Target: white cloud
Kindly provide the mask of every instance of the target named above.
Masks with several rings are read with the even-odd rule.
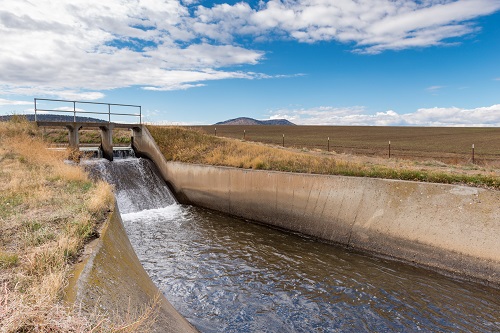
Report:
[[[56,97],[68,100],[93,100],[98,99],[104,97],[103,93],[95,91],[87,91],[83,90],[69,89],[55,85],[53,87],[47,86],[26,86],[4,85],[0,85],[0,93],[12,95],[19,95],[42,96]]]
[[[134,86],[145,86],[158,90],[169,90],[200,86],[203,81],[254,76],[237,72],[220,70],[224,67],[258,63],[265,53],[231,45],[209,44],[199,41],[200,34],[195,34],[189,26],[193,22],[186,7],[179,0],[161,0],[116,1],[80,0],[68,2],[44,0],[34,2],[25,0],[3,1],[0,11],[0,84],[3,94],[19,94],[51,96],[74,99],[96,99],[104,97],[103,93],[98,91]]]
[[[445,86],[433,85],[435,86],[430,86],[425,89],[428,92],[434,94],[432,95],[437,95],[437,94],[441,89],[445,88]]]
[[[162,126],[188,126],[207,125],[201,122],[183,122],[173,121],[163,120],[161,121],[146,121],[142,123],[146,124]]]
[[[0,106],[20,105],[32,105],[33,103],[33,101],[23,101],[9,100],[0,98]]]
[[[203,86],[206,81],[236,78],[247,79],[281,77],[235,70],[236,66],[257,64],[264,59],[264,52],[245,48],[237,43],[240,37],[249,37],[255,40],[294,39],[302,42],[335,41],[354,45],[353,50],[360,53],[378,53],[383,51],[452,43],[449,39],[473,33],[479,29],[472,20],[492,13],[500,9],[500,0],[427,0],[421,1],[399,0],[271,0],[252,7],[248,3],[220,4],[210,7],[196,6],[197,0],[160,0],[110,1],[92,0],[54,1],[4,0],[0,9],[0,90],[2,94],[38,95],[70,99],[98,99],[104,96],[103,91],[133,86],[139,86],[151,90],[165,90],[184,89]]]
[[[430,86],[425,89],[425,90],[433,92],[441,89],[445,87],[444,86],[434,85],[435,86]]]
[[[470,109],[453,107],[443,108],[422,108],[412,113],[400,114],[392,110],[372,114],[368,114],[365,108],[360,106],[347,108],[321,107],[306,109],[283,109],[272,111],[269,119],[278,119],[282,118],[287,119],[299,125],[325,125],[390,126],[441,126],[446,127],[450,126],[463,127],[500,126],[500,104],[487,107],[481,107]]]
[[[356,44],[355,51],[361,53],[379,53],[385,50],[397,50],[416,47],[425,47],[450,43],[447,39],[459,37],[476,32],[478,28],[470,20],[486,15],[491,14],[500,9],[500,0],[463,0],[459,1],[445,0],[412,1],[406,0],[345,0],[341,1],[309,0],[288,1],[284,0],[271,0],[267,2],[261,2],[259,8],[253,9],[248,4],[238,3],[232,6],[225,4],[215,6],[211,8],[199,7],[197,11],[199,24],[195,29],[210,30],[209,38],[226,41],[236,34],[262,36],[284,36],[304,42],[311,42],[336,40],[340,42]]]

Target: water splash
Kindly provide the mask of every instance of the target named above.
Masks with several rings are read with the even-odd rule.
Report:
[[[166,207],[176,203],[175,199],[169,190],[167,185],[160,175],[156,167],[150,160],[141,158],[127,158],[125,159],[117,159],[112,162],[102,159],[88,160],[84,162],[85,168],[90,171],[93,177],[104,179],[115,187],[115,193],[119,209],[122,214]]]

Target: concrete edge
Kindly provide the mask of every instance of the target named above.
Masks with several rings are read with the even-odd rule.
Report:
[[[496,288],[500,287],[500,246],[498,239],[500,228],[500,193],[483,190],[479,191],[481,195],[459,196],[458,202],[449,192],[460,189],[460,186],[350,177],[283,173],[168,162],[166,165],[177,196],[186,198],[192,204],[310,236],[327,242],[432,269],[447,275],[470,281],[479,282]],[[469,205],[476,199],[485,203],[475,206]],[[406,199],[394,186],[407,193]],[[482,205],[488,207],[489,213],[484,212]]]
[[[101,230],[100,237],[86,246],[83,260],[74,266],[73,275],[66,290],[65,300],[67,304],[77,308],[86,314],[105,313],[111,320],[136,314],[148,307],[157,299],[156,310],[150,331],[159,333],[198,332],[185,318],[181,316],[162,294],[149,277],[136,255],[125,231],[117,205],[115,203],[115,210],[110,215]]]
[[[301,233],[329,242],[425,267],[467,280],[473,280],[498,288],[500,283],[500,192],[464,186],[369,178],[289,173],[181,163],[166,161],[148,130],[144,128],[138,137],[134,138],[134,149],[141,155],[153,160],[180,202],[192,204],[216,210],[283,229]]]

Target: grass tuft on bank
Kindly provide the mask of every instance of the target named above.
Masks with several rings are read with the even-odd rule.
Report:
[[[396,168],[384,165],[352,162],[341,158],[337,155],[314,155],[286,150],[282,148],[248,142],[236,139],[222,138],[206,134],[199,130],[180,127],[156,126],[148,126],[148,129],[160,148],[167,160],[183,162],[235,167],[240,168],[305,173],[380,178],[451,184],[460,184],[500,189],[500,178],[495,174],[488,175],[482,174],[464,174],[452,172],[421,170],[405,167]]]
[[[64,305],[62,301],[73,263],[77,260],[85,244],[97,236],[99,226],[106,218],[114,206],[114,198],[111,186],[103,181],[92,182],[80,166],[65,163],[68,152],[48,150],[48,144],[42,138],[42,134],[35,125],[20,117],[14,117],[10,122],[0,122],[0,332],[129,332],[141,330],[121,329],[125,327],[136,327],[142,318],[133,319],[128,322],[112,320],[104,314],[86,315]]]

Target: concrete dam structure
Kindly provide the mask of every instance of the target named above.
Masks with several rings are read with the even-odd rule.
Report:
[[[112,162],[102,159],[84,162],[94,174],[114,185],[117,208],[92,246],[87,247],[88,258],[77,267],[75,279],[69,289],[68,300],[86,311],[97,309],[125,317],[131,309],[138,309],[149,304],[156,298],[158,303],[153,332],[240,332],[364,331],[368,330],[390,332],[413,331],[465,331],[490,332],[500,309],[499,290],[476,284],[450,279],[429,271],[329,245],[303,236],[306,232],[314,233],[311,216],[322,221],[324,237],[343,234],[348,245],[354,238],[354,231],[329,228],[330,221],[325,217],[333,214],[350,218],[355,215],[339,215],[344,206],[353,211],[366,204],[369,192],[359,202],[354,201],[356,184],[348,184],[349,177],[342,184],[344,201],[335,214],[329,203],[338,184],[331,183],[325,178],[310,175],[295,182],[294,174],[258,172],[263,178],[255,178],[249,171],[229,168],[218,168],[169,163],[169,171],[180,176],[181,195],[185,201],[196,200],[197,206],[178,204],[157,168],[148,158],[117,158]],[[249,223],[234,217],[237,207],[247,208],[245,200],[252,202],[253,208],[247,213],[264,220],[267,215],[284,214],[273,225],[290,230],[302,226],[302,235],[277,230],[261,224]],[[201,205],[215,207],[232,215],[201,208]],[[236,191],[243,188],[249,195]],[[259,212],[259,206],[270,210]],[[227,171],[240,171],[235,176]],[[269,194],[263,195],[262,189],[267,189]],[[376,218],[371,223],[380,225]],[[485,199],[477,192],[479,200]],[[460,195],[467,197],[467,190]],[[353,225],[362,221],[355,219]],[[399,207],[393,202],[390,207]]]
[[[116,159],[112,162],[102,159],[85,161],[86,169],[113,184],[118,206],[95,245],[91,255],[81,271],[73,302],[91,311],[96,308],[126,317],[128,312],[148,304],[158,296],[157,316],[153,328],[155,332],[188,332],[198,329],[203,333],[235,332],[298,332],[321,331],[326,332],[347,331],[356,332],[368,330],[390,332],[462,330],[489,333],[500,308],[499,291],[476,284],[457,281],[426,270],[329,245],[295,233],[285,232],[260,224],[250,223],[226,214],[176,202],[154,164],[148,159],[129,157]],[[428,311],[437,307],[440,311]]]
[[[498,286],[500,282],[500,243],[497,238],[500,233],[500,193],[496,191],[463,186],[340,176],[329,176],[262,171],[171,162],[165,160],[148,131],[145,127],[142,131],[134,131],[133,147],[138,155],[146,156],[154,161],[180,201],[216,210],[240,217],[301,233],[334,243],[436,269],[469,279],[478,280]]]

